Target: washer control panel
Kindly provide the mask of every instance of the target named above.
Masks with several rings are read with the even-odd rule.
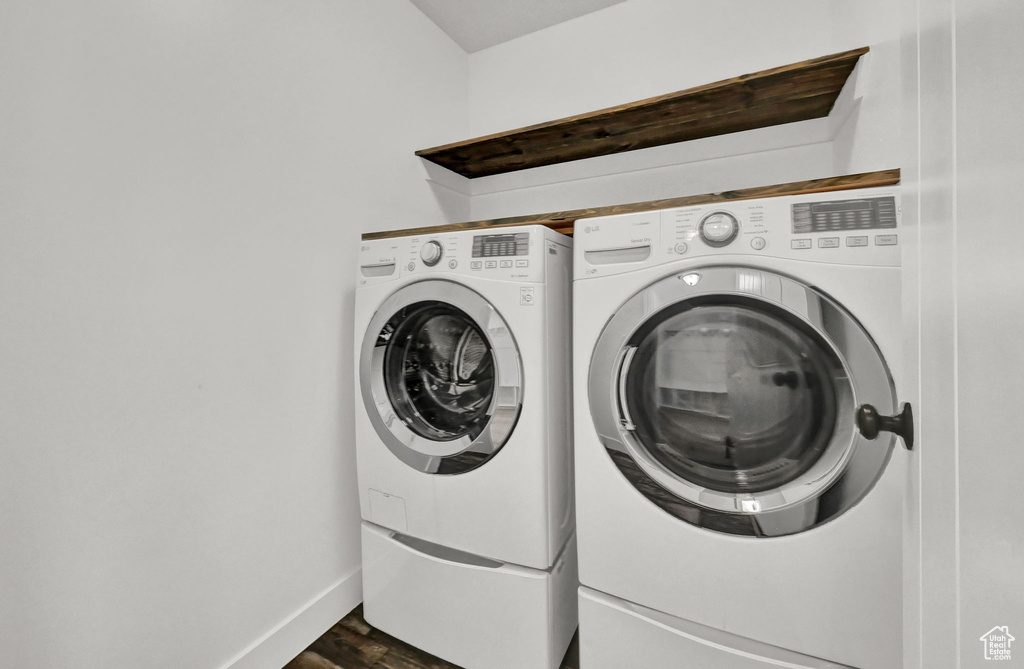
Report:
[[[495,234],[483,234],[473,235],[472,257],[477,258],[486,258],[516,256],[523,256],[528,255],[529,247],[529,233],[521,232],[517,233]]]
[[[547,255],[571,254],[572,239],[557,234],[557,242],[549,238],[553,233],[538,226],[525,226],[508,233],[480,233],[476,231],[465,231],[365,241],[361,244],[358,286],[421,274],[439,279],[438,274],[473,276],[486,279],[534,282],[544,282]]]

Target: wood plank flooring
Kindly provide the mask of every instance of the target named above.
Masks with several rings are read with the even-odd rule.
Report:
[[[456,669],[460,668],[417,649],[370,626],[363,618],[361,604],[284,667],[284,669]],[[574,636],[560,669],[579,669],[579,657],[578,638]]]

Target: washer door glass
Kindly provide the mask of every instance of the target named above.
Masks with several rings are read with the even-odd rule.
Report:
[[[521,411],[523,395],[523,374],[520,353],[509,325],[488,300],[468,287],[451,281],[428,279],[403,286],[382,301],[368,323],[360,350],[359,365],[360,390],[367,416],[380,442],[404,463],[423,473],[450,475],[470,472],[496,455],[511,437]],[[377,447],[372,440],[362,447]]]
[[[624,409],[634,423],[636,438],[651,457],[674,475],[709,489],[728,493],[757,492],[777,488],[800,477],[821,457],[835,431],[837,404],[832,382],[833,372],[843,368],[836,355],[779,315],[760,307],[725,304],[667,309],[653,318],[641,336],[624,377]]]
[[[434,441],[449,441],[465,437],[475,439],[482,431],[487,421],[495,386],[495,367],[490,345],[480,329],[466,313],[445,302],[425,301],[410,305],[393,315],[379,335],[387,340],[384,358],[384,377],[387,394],[398,417],[416,434]]]

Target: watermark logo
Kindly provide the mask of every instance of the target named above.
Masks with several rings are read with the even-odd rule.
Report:
[[[1010,633],[1007,626],[996,626],[980,637],[984,650],[984,660],[1007,661],[1011,659],[1011,644],[1015,639]]]

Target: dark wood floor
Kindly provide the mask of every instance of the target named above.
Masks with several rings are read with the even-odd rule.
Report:
[[[372,627],[364,621],[361,604],[313,643],[298,656],[286,665],[285,669],[461,669],[456,666],[421,651]],[[562,669],[579,669],[578,640],[575,636],[562,663]]]

